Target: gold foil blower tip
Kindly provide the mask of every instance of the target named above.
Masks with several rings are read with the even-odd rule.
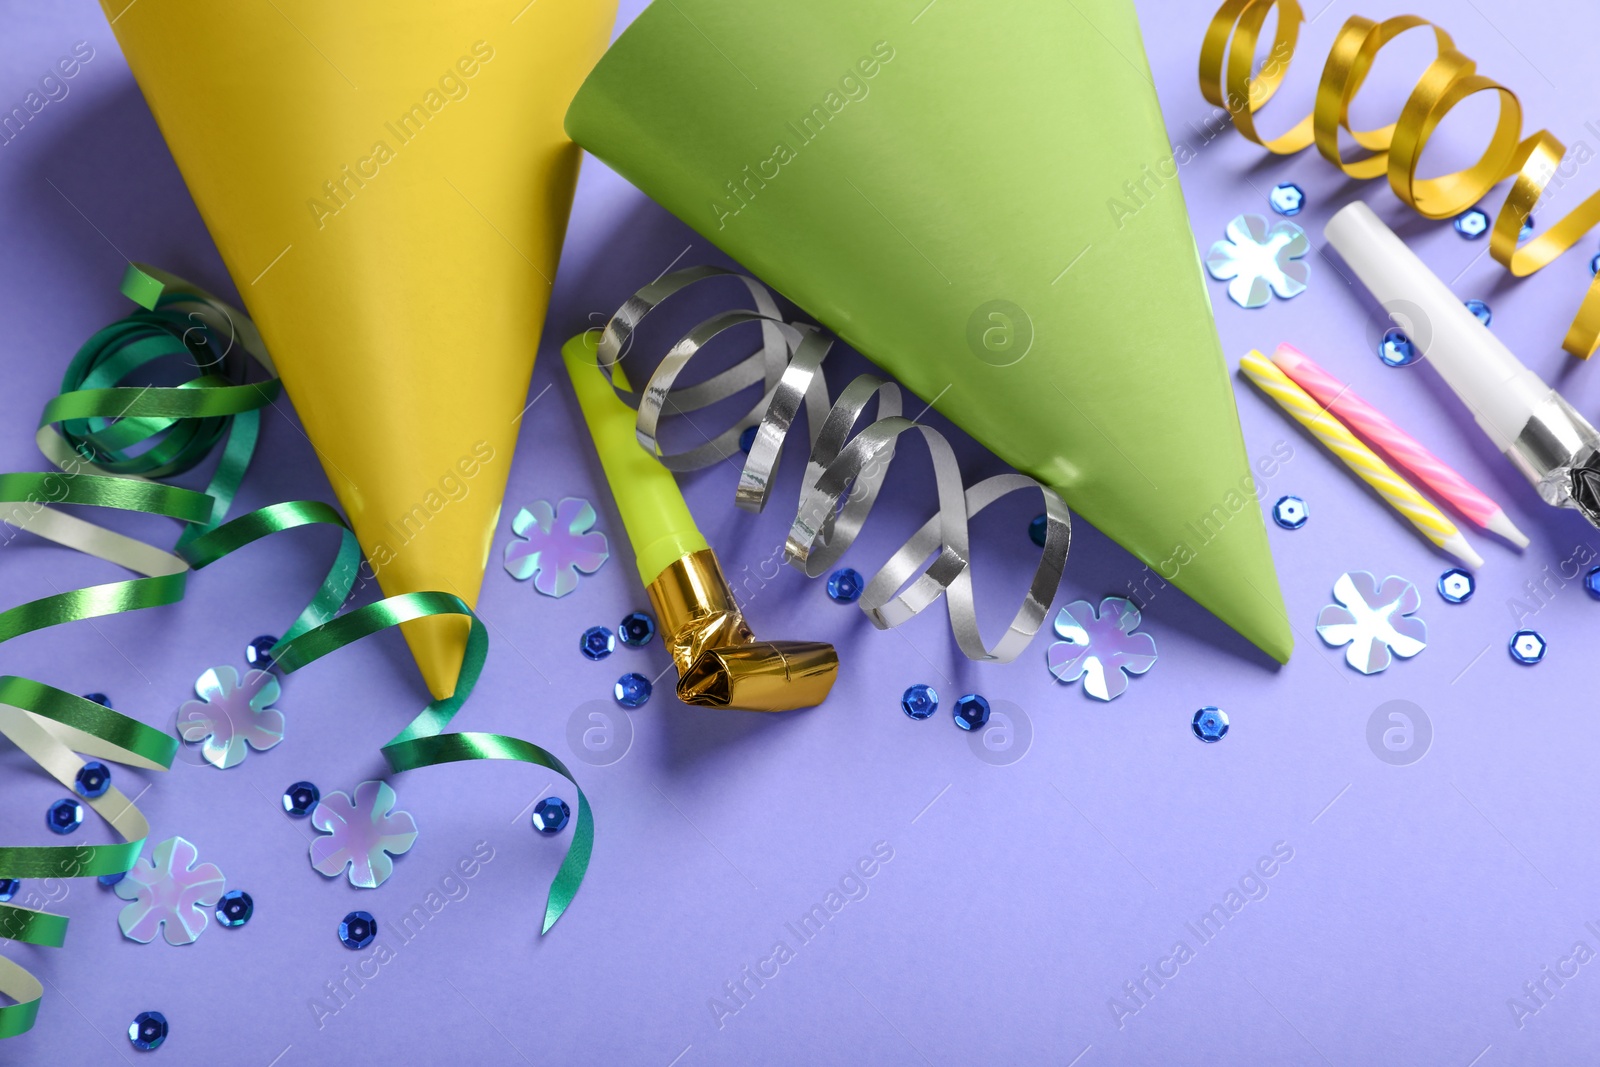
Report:
[[[782,711],[818,705],[826,698],[837,675],[838,657],[831,643],[757,640],[746,623],[713,552],[709,548],[686,555],[668,566],[648,587],[648,593],[679,675],[676,694],[686,704],[757,711]]]

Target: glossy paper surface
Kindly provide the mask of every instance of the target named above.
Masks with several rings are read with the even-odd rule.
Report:
[[[573,137],[1010,463],[1061,492],[1070,506],[1268,652],[1284,659],[1293,645],[1260,517],[1247,506],[1250,473],[1192,235],[1131,6],[1123,0],[933,6],[915,22],[878,5],[822,0],[800,7],[713,0],[656,2],[621,36],[579,92],[566,119]],[[1194,525],[1218,508],[1226,521],[1202,543]],[[1123,183],[1143,183],[1149,195],[1129,200]]]

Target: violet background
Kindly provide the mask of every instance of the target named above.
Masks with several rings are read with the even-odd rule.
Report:
[[[589,704],[632,722],[632,749],[608,767],[570,759],[596,809],[597,849],[581,895],[549,937],[536,937],[545,891],[571,834],[545,840],[528,828],[528,806],[566,783],[520,766],[455,765],[391,779],[422,835],[376,893],[325,880],[305,860],[309,828],[282,815],[277,796],[297,778],[346,791],[384,769],[376,749],[427,699],[398,636],[370,640],[285,681],[286,740],[225,773],[184,761],[162,775],[115,771],[153,823],[153,842],[181,833],[257,903],[248,927],[212,927],[190,948],[128,943],[115,927],[121,901],[89,880],[29,885],[74,919],[65,949],[3,948],[47,983],[37,1028],[0,1046],[3,1064],[143,1062],[123,1033],[139,1010],[164,1011],[173,1035],[149,1062],[275,1065],[395,1062],[706,1064],[783,1063],[1040,1063],[1509,1064],[1583,1061],[1600,1018],[1600,962],[1585,965],[1519,1027],[1507,1003],[1581,941],[1600,950],[1599,812],[1591,799],[1599,737],[1584,649],[1600,609],[1577,581],[1549,582],[1533,625],[1551,642],[1543,664],[1521,667],[1505,653],[1525,583],[1600,553],[1600,537],[1574,513],[1547,509],[1492,450],[1430,368],[1388,369],[1375,359],[1369,306],[1320,237],[1337,206],[1365,197],[1462,296],[1489,300],[1497,333],[1586,413],[1600,408],[1600,378],[1558,348],[1588,279],[1598,235],[1529,280],[1515,282],[1475,243],[1403,209],[1382,182],[1350,183],[1313,153],[1274,159],[1229,130],[1207,141],[1194,63],[1210,6],[1150,0],[1138,7],[1172,139],[1195,151],[1180,177],[1202,249],[1241,211],[1269,214],[1266,190],[1287,179],[1306,190],[1314,275],[1302,297],[1244,312],[1208,282],[1228,357],[1292,340],[1375,401],[1502,502],[1534,541],[1525,554],[1468,531],[1487,560],[1471,603],[1449,606],[1432,586],[1449,564],[1246,384],[1235,389],[1250,455],[1292,446],[1262,505],[1289,491],[1309,501],[1312,520],[1298,533],[1268,528],[1298,646],[1279,670],[1173,589],[1145,599],[1161,662],[1108,706],[1047,675],[1042,637],[1013,665],[967,663],[938,610],[885,634],[788,569],[747,600],[758,633],[836,641],[843,655],[836,693],[821,709],[769,717],[682,708],[663,686],[641,711],[617,712],[608,687],[626,669],[656,675],[667,663],[659,643],[593,664],[576,654],[577,633],[645,605],[555,349],[670,264],[725,261],[705,242],[592,159],[586,161],[507,495],[507,509],[573,494],[594,500],[616,555],[566,600],[542,598],[491,561],[480,604],[494,641],[486,676],[458,724],[525,736],[568,758],[567,722]],[[0,470],[40,469],[31,431],[71,352],[128,307],[115,290],[126,255],[174,270],[232,299],[234,291],[96,4],[75,1],[7,10],[0,39],[0,104],[8,108],[78,39],[97,52],[69,91],[0,151],[0,307],[5,315]],[[182,604],[34,634],[4,646],[0,667],[79,692],[102,690],[125,712],[166,727],[205,667],[241,663],[244,643],[294,617],[333,548],[310,535],[274,539],[196,577]],[[1526,126],[1600,146],[1593,5],[1429,0],[1405,9],[1440,21],[1483,71],[1521,94]],[[1429,649],[1375,677],[1358,676],[1312,634],[1335,577],[1349,568],[1404,576],[1421,586]],[[365,907],[390,929],[484,839],[495,858],[320,1029],[309,1005],[357,959],[334,936],[344,912]],[[767,515],[736,512],[731,464],[683,480],[692,507],[734,578],[771,574],[799,464],[793,454]],[[945,713],[919,724],[899,713],[899,693],[914,681],[1011,703],[1032,726],[1025,758],[1004,767],[980,761]],[[266,415],[261,448],[235,512],[288,498],[333,498],[287,403]],[[1021,500],[978,522],[977,582],[990,626],[1011,612],[1035,559],[1024,526],[1037,506]],[[0,552],[6,605],[124,575],[22,536]],[[914,448],[848,562],[869,573],[924,516],[929,482]],[[2,746],[0,840],[52,844],[39,815],[61,791],[11,746]],[[1307,25],[1285,100],[1262,121],[1274,133],[1307,103],[1328,44],[1346,16],[1401,13],[1378,0],[1335,0]],[[1125,591],[1144,568],[1081,522],[1058,605]],[[1390,699],[1413,700],[1432,721],[1432,748],[1412,766],[1389,766],[1368,749],[1368,716]],[[1422,39],[1387,52],[1356,114],[1369,127],[1390,121],[1427,57]],[[1208,945],[1186,930],[1280,841],[1294,854]],[[787,931],[881,840],[894,856],[809,944]],[[1107,1003],[1182,939],[1196,955],[1119,1028]],[[782,938],[796,955],[719,1026],[707,1004]],[[1474,154],[1493,102],[1482,98],[1447,123],[1429,168]],[[1233,728],[1219,745],[1197,744],[1188,720],[1205,703],[1226,708]],[[1565,214],[1597,181],[1586,165],[1541,219]],[[953,431],[970,476],[998,466]],[[846,358],[830,369],[835,389],[865,362]],[[110,840],[92,816],[76,839]]]

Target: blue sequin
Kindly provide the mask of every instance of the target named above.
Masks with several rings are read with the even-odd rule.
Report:
[[[247,647],[245,653],[245,658],[249,666],[261,670],[270,670],[276,662],[270,653],[278,642],[279,638],[269,635],[261,635],[252,640]]]
[[[1600,565],[1592,568],[1586,573],[1584,581],[1585,588],[1591,596],[1600,599]]]
[[[1040,549],[1045,546],[1048,528],[1048,514],[1042,513],[1033,518],[1029,523],[1028,532],[1030,538]]]
[[[128,1028],[128,1037],[133,1047],[141,1051],[153,1051],[163,1044],[169,1034],[169,1025],[164,1015],[157,1011],[146,1011],[138,1014]]]
[[[1476,299],[1467,299],[1464,303],[1468,310],[1486,327],[1490,325],[1492,317],[1491,309],[1484,301]]]
[[[376,919],[367,911],[352,911],[346,915],[339,925],[338,934],[340,941],[348,948],[354,950],[363,949],[372,943],[376,936],[378,925]]]
[[[567,804],[560,798],[552,796],[542,800],[534,807],[531,820],[534,828],[542,834],[551,835],[558,833],[566,826],[570,815],[570,810]]]
[[[640,674],[631,672],[619,678],[614,687],[614,697],[620,705],[630,708],[638,708],[648,701],[652,692],[651,682]]]
[[[830,598],[839,603],[852,603],[859,599],[865,582],[860,574],[852,568],[842,568],[831,575],[827,583],[827,592]]]
[[[1441,574],[1437,584],[1438,591],[1445,600],[1451,603],[1462,603],[1470,599],[1475,591],[1475,580],[1469,572],[1459,568],[1451,568]]]
[[[655,622],[652,616],[645,612],[633,612],[623,618],[619,624],[618,632],[624,644],[630,647],[642,647],[648,644],[655,634],[656,630]]]
[[[1229,721],[1227,713],[1216,707],[1209,706],[1198,709],[1192,720],[1192,731],[1201,742],[1212,743],[1220,740],[1229,730]]]
[[[1523,629],[1515,632],[1508,646],[1512,658],[1523,664],[1530,665],[1539,663],[1544,657],[1547,650],[1547,642],[1537,631]]]
[[[758,426],[748,426],[741,433],[738,440],[738,445],[742,452],[746,454],[750,453],[758,433]]]
[[[1600,254],[1596,254],[1589,262],[1589,267],[1592,276],[1600,275]]]
[[[83,805],[76,800],[71,798],[64,798],[53,803],[47,811],[47,825],[51,831],[59,835],[70,834],[81,826],[84,818]]]
[[[1391,327],[1385,331],[1378,349],[1379,358],[1387,365],[1393,367],[1409,366],[1420,358],[1420,353],[1412,342],[1402,330],[1397,327]]]
[[[970,731],[980,729],[987,724],[991,711],[989,702],[979,694],[966,694],[957,699],[953,708],[953,717],[956,725],[963,730]]]
[[[615,647],[615,639],[611,630],[603,626],[593,626],[584,631],[580,639],[580,651],[586,658],[596,661],[603,659],[612,654]]]
[[[285,812],[292,817],[299,818],[307,817],[320,801],[320,791],[316,785],[307,781],[301,781],[293,784],[286,789],[282,797],[282,802]]]
[[[1282,183],[1275,186],[1269,194],[1269,203],[1275,212],[1284,216],[1296,216],[1303,210],[1305,200],[1303,192],[1297,185],[1290,183]]]
[[[118,872],[114,873],[98,876],[97,881],[103,887],[111,887],[122,881],[126,876],[126,872]]]
[[[83,694],[84,699],[100,704],[108,708],[112,707],[111,700],[106,694],[97,692]]]
[[[902,709],[906,715],[916,720],[925,720],[937,711],[939,704],[938,694],[931,686],[919,683],[911,686],[905,690],[901,703]]]
[[[245,925],[253,915],[253,900],[249,893],[239,890],[230,890],[222,895],[216,908],[216,917],[219,923],[226,927],[239,927]]]
[[[1481,210],[1475,208],[1467,211],[1456,217],[1454,221],[1454,227],[1458,233],[1469,239],[1477,239],[1487,232],[1490,224],[1488,216]]]
[[[1525,219],[1519,231],[1518,237],[1518,241],[1524,241],[1533,233],[1536,224],[1534,216],[1530,214]]]
[[[1308,509],[1304,500],[1296,496],[1287,495],[1280,498],[1275,504],[1272,512],[1275,523],[1284,529],[1297,530],[1303,527],[1308,519]]]
[[[110,769],[104,764],[98,761],[87,761],[75,776],[74,789],[81,797],[92,799],[104,795],[110,787],[111,775]]]
[[[0,902],[9,902],[19,890],[21,885],[21,880],[12,878],[0,878]]]

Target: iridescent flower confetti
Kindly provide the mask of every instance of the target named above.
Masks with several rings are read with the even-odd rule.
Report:
[[[1325,606],[1318,616],[1317,634],[1331,647],[1347,646],[1345,657],[1350,666],[1365,674],[1374,674],[1387,668],[1392,661],[1391,654],[1404,658],[1413,657],[1426,647],[1426,623],[1412,615],[1421,607],[1421,597],[1415,585],[1398,576],[1389,576],[1380,584],[1370,572],[1356,571],[1342,574],[1333,586],[1336,603]]]
[[[1293,222],[1282,220],[1270,225],[1263,216],[1248,213],[1237,216],[1226,227],[1227,240],[1215,241],[1205,259],[1207,269],[1214,279],[1229,281],[1228,294],[1239,306],[1258,309],[1268,303],[1272,291],[1285,300],[1305,291],[1310,272],[1309,264],[1300,260],[1310,252],[1310,243],[1303,229]]]
[[[242,679],[232,666],[222,666],[207,670],[197,681],[195,688],[200,699],[188,701],[180,707],[177,718],[180,735],[188,742],[205,741],[201,754],[208,762],[222,770],[241,763],[246,755],[246,744],[259,751],[272,748],[284,738],[284,717],[281,711],[268,706],[277,700],[281,692],[278,680],[268,671],[249,670]]]
[[[599,569],[609,556],[605,534],[591,529],[597,518],[593,505],[581,498],[564,498],[553,512],[547,501],[536,501],[531,509],[521,509],[512,522],[513,531],[522,540],[514,540],[505,547],[504,567],[518,581],[533,578],[535,590],[555,598],[567,595],[577,589],[579,572],[590,574]]]
[[[334,879],[348,867],[350,884],[363,888],[377,888],[393,873],[393,863],[389,856],[406,853],[416,841],[417,829],[414,818],[407,812],[394,810],[397,795],[385,781],[366,781],[356,787],[354,798],[338,790],[325,794],[311,815],[311,824],[325,833],[310,845],[310,863],[323,875]]]
[[[225,889],[224,875],[210,862],[195,865],[198,855],[195,845],[180,837],[173,837],[156,845],[150,860],[138,859],[125,877],[112,887],[117,896],[130,902],[119,914],[119,925],[125,937],[144,944],[153,941],[159,928],[170,945],[182,945],[194,942],[209,923],[208,910],[217,904]]]
[[[1090,601],[1078,601],[1063,607],[1055,619],[1054,629],[1063,640],[1051,645],[1046,653],[1050,672],[1062,683],[1072,683],[1083,677],[1085,693],[1107,702],[1122,694],[1128,686],[1127,674],[1144,674],[1158,661],[1156,643],[1151,635],[1136,632],[1142,616],[1132,601],[1117,596],[1102,599],[1098,615]]]

